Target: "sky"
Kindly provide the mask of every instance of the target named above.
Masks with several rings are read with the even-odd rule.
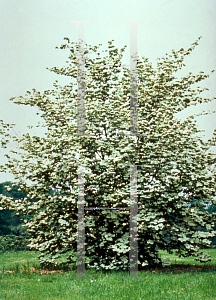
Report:
[[[40,119],[36,114],[37,108],[14,104],[9,98],[17,96],[25,96],[26,91],[34,89],[41,92],[53,88],[53,81],[58,80],[60,84],[69,83],[68,79],[49,71],[46,67],[65,67],[68,56],[68,51],[55,49],[66,41],[62,38],[67,37],[72,41],[76,42],[78,38],[77,24],[69,21],[88,21],[85,25],[85,43],[92,45],[102,44],[101,49],[107,49],[108,41],[114,40],[113,44],[119,48],[127,45],[122,61],[125,64],[130,65],[130,21],[138,21],[138,55],[148,57],[155,67],[156,60],[172,50],[187,49],[199,36],[203,36],[193,53],[185,58],[186,67],[180,72],[181,77],[192,71],[195,75],[200,71],[210,74],[211,70],[216,69],[216,1],[210,0],[129,0],[90,0],[79,1],[71,0],[45,0],[41,1],[17,0],[0,0],[0,107],[0,118],[6,122],[16,124],[15,131],[20,135],[29,130],[26,125],[36,125]],[[216,126],[215,114],[196,117],[198,128],[205,130],[203,138],[206,142],[210,138]],[[189,115],[207,110],[214,110],[216,106],[216,100],[211,102],[191,107],[176,115],[183,120]],[[212,98],[216,95],[216,72],[199,85],[210,89],[203,96]],[[9,180],[13,182],[13,175],[0,173],[0,182]],[[0,149],[0,162],[7,162],[4,156],[6,150]],[[43,135],[42,131],[34,129],[33,133]],[[212,151],[216,152],[216,147],[212,147]]]

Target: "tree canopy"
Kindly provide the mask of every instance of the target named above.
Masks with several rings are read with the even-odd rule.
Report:
[[[190,54],[198,44],[199,38],[187,50],[181,49],[159,59],[155,69],[146,57],[137,58],[138,85],[138,97],[137,106],[138,110],[137,129],[139,135],[135,138],[130,135],[130,70],[123,66],[123,75],[120,79],[121,59],[126,46],[119,51],[112,45],[112,41],[108,42],[109,56],[92,59],[88,56],[89,51],[97,52],[99,47],[85,46],[85,116],[86,120],[85,136],[76,135],[78,129],[77,120],[78,90],[73,82],[62,87],[55,81],[53,90],[46,90],[42,94],[34,89],[23,96],[10,98],[14,103],[38,107],[44,122],[42,126],[48,128],[45,137],[32,136],[28,133],[19,138],[7,132],[12,126],[1,121],[2,147],[6,147],[10,138],[17,142],[22,152],[14,151],[20,159],[7,154],[8,162],[0,167],[5,173],[8,169],[21,183],[20,189],[25,191],[30,199],[37,198],[39,202],[31,204],[26,198],[14,202],[8,197],[2,195],[0,205],[4,208],[8,208],[34,215],[33,219],[25,224],[29,232],[36,235],[30,241],[29,248],[41,251],[40,259],[43,264],[57,263],[64,253],[68,254],[66,262],[70,263],[76,250],[77,230],[77,172],[80,165],[85,165],[85,207],[113,207],[123,208],[130,206],[130,174],[128,165],[138,165],[138,228],[139,232],[138,243],[138,264],[147,264],[151,266],[162,263],[157,248],[171,252],[177,249],[177,254],[185,256],[194,256],[197,260],[205,262],[211,258],[199,250],[200,246],[210,246],[209,238],[216,235],[213,230],[216,218],[216,214],[201,211],[196,206],[189,209],[187,205],[195,199],[214,203],[216,178],[214,153],[206,151],[215,143],[216,129],[212,138],[206,142],[197,134],[201,131],[197,127],[193,115],[181,122],[174,114],[190,106],[215,100],[198,96],[207,89],[191,86],[209,77],[203,71],[195,75],[191,73],[179,79],[173,75],[184,66],[184,57]],[[129,235],[129,212],[116,210],[98,211],[85,211],[86,256],[90,258],[89,266],[93,268],[119,269],[128,267]],[[59,47],[70,51],[68,65],[61,68],[53,67],[50,71],[77,79],[77,46],[66,37],[67,42]],[[207,232],[198,232],[194,229],[200,224],[206,227]],[[49,194],[50,188],[54,191],[53,196]],[[163,238],[166,233],[170,240]]]

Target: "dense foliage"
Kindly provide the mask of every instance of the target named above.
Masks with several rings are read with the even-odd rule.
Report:
[[[0,210],[0,252],[4,252],[13,250],[14,251],[31,251],[28,246],[29,240],[32,236],[32,234],[28,232],[26,228],[23,227],[23,220],[26,219],[30,220],[34,217],[31,215],[27,215],[21,214],[17,216],[15,211],[5,209],[7,210]],[[12,187],[13,182],[7,182],[0,183],[0,194],[11,197],[15,200],[22,199],[26,197],[26,193],[18,191],[18,187]],[[189,207],[196,205],[203,211],[208,211],[209,215],[216,211],[216,205],[212,204],[206,209],[202,208],[202,206],[197,200],[193,200],[189,205]],[[216,237],[210,239],[212,242],[211,247],[216,247]],[[198,226],[195,230],[207,231],[205,227]],[[11,187],[11,191],[8,191],[5,186]],[[169,240],[172,240],[165,235],[163,236]],[[216,223],[214,229],[216,231]],[[53,191],[50,191],[51,196]],[[37,201],[35,198],[33,201]]]
[[[29,248],[41,251],[40,260],[45,266],[56,262],[62,253],[68,253],[68,264],[73,258],[73,252],[77,247],[77,174],[78,166],[85,165],[85,207],[126,207],[130,205],[130,168],[125,165],[140,165],[138,173],[138,226],[139,264],[157,265],[162,263],[157,249],[167,250],[171,254],[173,249],[177,249],[180,256],[195,256],[197,260],[205,262],[211,258],[198,249],[203,246],[209,247],[211,243],[208,238],[216,236],[215,227],[216,213],[203,212],[196,206],[188,209],[187,203],[191,203],[193,199],[202,200],[214,204],[216,175],[215,170],[215,154],[206,151],[215,143],[215,137],[205,143],[200,136],[196,135],[199,131],[196,126],[194,116],[190,116],[184,121],[177,119],[174,114],[188,107],[213,100],[197,96],[206,89],[190,87],[209,76],[201,72],[197,75],[190,74],[178,80],[173,74],[183,67],[184,57],[190,54],[197,44],[198,40],[188,49],[175,51],[159,60],[155,70],[147,58],[137,59],[138,83],[138,134],[144,134],[136,138],[126,135],[130,127],[129,113],[130,105],[130,70],[123,67],[123,77],[120,79],[120,70],[117,65],[121,65],[122,49],[120,54],[109,41],[109,56],[102,58],[98,57],[94,60],[87,55],[90,50],[97,51],[97,46],[85,50],[85,61],[86,67],[85,86],[86,133],[92,136],[77,136],[77,119],[76,115],[77,93],[73,82],[63,87],[54,82],[54,90],[47,90],[42,94],[34,89],[32,93],[28,91],[25,97],[11,98],[15,103],[39,107],[47,132],[44,138],[24,133],[20,139],[7,132],[13,126],[2,121],[1,133],[4,137],[1,147],[7,147],[10,138],[17,142],[21,151],[15,151],[19,159],[7,154],[8,162],[1,166],[2,172],[9,170],[21,184],[19,188],[27,193],[26,198],[14,202],[10,197],[2,196],[0,204],[5,209],[11,209],[34,216],[32,220],[25,220],[25,226],[33,236]],[[91,260],[89,264],[92,268],[125,269],[128,265],[129,239],[129,211],[106,210],[108,211],[85,211],[86,254]],[[56,73],[77,79],[77,53],[73,42],[66,38],[68,42],[60,47],[71,50],[67,67],[49,69]],[[199,225],[206,227],[206,232],[194,230]],[[38,198],[37,202],[32,204],[28,199]],[[106,63],[113,64],[109,69]],[[48,194],[51,188],[54,195]]]

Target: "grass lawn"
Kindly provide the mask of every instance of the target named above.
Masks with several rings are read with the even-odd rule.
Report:
[[[162,258],[170,260],[171,265],[160,269],[145,269],[138,272],[140,277],[148,277],[144,279],[121,279],[129,276],[129,272],[119,272],[103,273],[99,271],[86,270],[86,277],[94,277],[94,279],[77,279],[69,280],[68,278],[77,276],[76,270],[71,266],[69,271],[59,270],[41,270],[36,252],[8,252],[0,254],[0,299],[29,300],[64,300],[68,299],[97,300],[105,299],[126,300],[132,300],[143,299],[147,300],[166,299],[203,300],[212,299],[216,299],[216,249],[205,249],[201,251],[211,254],[212,262],[202,263],[195,261],[193,257],[185,258],[167,254],[167,252],[160,250]]]

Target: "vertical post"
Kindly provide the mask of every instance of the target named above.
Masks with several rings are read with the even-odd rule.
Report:
[[[137,226],[137,216],[138,212],[137,201],[137,165],[131,165],[130,168],[130,249],[129,253],[130,269],[130,277],[122,277],[122,279],[138,279],[138,250],[137,231],[138,233]],[[137,59],[138,55],[137,46],[137,22],[131,22],[130,26],[130,132],[131,136],[135,136],[135,141],[137,141],[138,130],[137,125]],[[139,279],[145,279],[143,278],[139,277]]]
[[[129,253],[130,269],[130,277],[133,279],[138,277],[138,253],[137,230],[137,215],[138,211],[137,204],[137,166],[132,165],[134,166],[130,166],[130,249]],[[135,141],[137,141],[137,81],[137,61],[136,57],[137,51],[137,25],[134,21],[130,25],[130,85],[130,132],[131,136],[135,136]]]
[[[77,135],[81,136],[85,136],[85,101],[84,97],[85,91],[85,85],[84,78],[85,73],[84,68],[85,68],[84,53],[83,48],[84,50],[84,22],[75,21],[73,22],[77,22],[78,36],[78,42],[79,46],[78,51],[78,74],[77,78],[78,84],[77,107]],[[79,168],[78,171],[78,226],[77,249],[77,277],[72,277],[68,279],[75,279],[79,278],[86,279],[93,278],[91,277],[85,277],[85,234],[84,211],[84,170]]]

